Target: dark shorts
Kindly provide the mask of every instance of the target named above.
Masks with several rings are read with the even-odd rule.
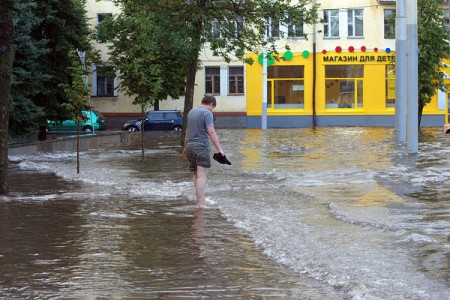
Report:
[[[187,159],[190,165],[189,168],[192,171],[196,171],[197,167],[198,166],[200,166],[206,168],[211,168],[210,147],[194,147],[192,148],[188,147],[187,152]]]

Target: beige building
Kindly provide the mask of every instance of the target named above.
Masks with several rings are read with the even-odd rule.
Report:
[[[316,0],[320,5],[319,14],[325,22],[319,24],[299,26],[283,25],[268,19],[268,34],[277,39],[277,47],[285,60],[269,62],[267,85],[268,103],[267,110],[270,127],[311,127],[311,119],[314,115],[318,121],[318,126],[351,125],[364,126],[394,126],[395,82],[395,40],[394,31],[387,20],[395,15],[395,0]],[[229,65],[206,48],[201,52],[202,69],[197,73],[194,106],[198,105],[203,95],[207,93],[214,94],[219,102],[215,113],[217,126],[230,127],[257,128],[261,122],[263,89],[262,75],[263,71],[259,53],[247,53],[257,61],[252,65],[245,65],[239,61],[233,61]],[[140,108],[131,104],[133,100],[117,92],[117,78],[105,78],[103,70],[109,66],[93,66],[92,82],[92,104],[107,117],[109,123],[117,126],[125,119],[139,115]],[[422,125],[429,126],[440,126],[446,123],[447,111],[447,96],[444,92],[426,107]],[[87,10],[93,27],[107,14],[115,14],[120,11],[111,1],[104,1],[88,0]],[[159,104],[161,109],[184,109],[184,99],[163,101]],[[103,58],[107,58],[107,43],[97,43],[97,47],[101,50]],[[286,44],[290,47],[290,51],[285,51]]]

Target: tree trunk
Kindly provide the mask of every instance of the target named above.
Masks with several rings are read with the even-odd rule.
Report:
[[[187,64],[187,73],[185,95],[182,131],[180,144],[184,147],[184,142],[186,134],[187,124],[187,118],[188,114],[193,107],[193,102],[195,86],[195,80],[199,62],[199,54],[202,47],[201,38],[201,33],[203,29],[203,23],[199,21],[193,25],[196,29],[196,36],[193,36],[191,41],[192,45],[190,59]]]
[[[423,114],[424,104],[419,99],[418,110],[418,129],[420,129],[422,116]]]
[[[141,105],[141,128],[140,132],[141,136],[141,159],[143,160],[145,156],[144,143],[144,137],[145,125],[144,127],[145,119],[145,104],[143,105]]]
[[[186,133],[187,125],[187,117],[189,112],[193,107],[193,103],[195,83],[195,79],[197,71],[198,57],[194,57],[196,58],[192,58],[188,66],[186,85],[185,98],[184,104],[183,119],[182,133],[180,142],[183,147]]]
[[[12,70],[14,57],[13,46],[13,21],[12,17],[13,7],[13,0],[0,0],[0,28],[0,194],[5,194],[9,193],[8,176],[8,133],[9,111],[11,96],[11,90]]]

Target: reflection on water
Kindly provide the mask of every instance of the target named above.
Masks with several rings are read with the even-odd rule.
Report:
[[[75,153],[44,153],[11,158],[11,196],[0,198],[0,299],[43,298],[96,298],[133,299],[166,298],[299,299],[450,299],[450,198],[450,138],[436,129],[422,130],[419,155],[408,155],[394,143],[393,129],[377,128],[322,128],[318,129],[217,130],[233,166],[214,164],[208,180],[207,196],[210,209],[196,211],[192,175],[181,158],[178,133],[160,135],[148,133],[145,143],[145,160],[141,160],[139,139],[127,145],[113,145],[81,154],[81,174],[76,174]]]

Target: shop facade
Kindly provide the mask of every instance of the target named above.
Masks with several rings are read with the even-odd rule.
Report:
[[[319,53],[309,53],[308,51],[296,52],[285,51],[276,59],[269,56],[267,62],[267,121],[268,127],[356,126],[374,126],[393,127],[395,119],[395,53],[388,48],[382,50],[374,49],[369,52],[363,47],[357,50],[352,47],[345,53],[339,46],[331,51],[324,50]],[[260,56],[249,54],[256,62],[246,68],[247,98],[247,124],[249,128],[261,128],[263,89],[263,66]],[[439,92],[425,108],[422,119],[421,126],[441,126],[447,122],[448,109],[447,94]]]

